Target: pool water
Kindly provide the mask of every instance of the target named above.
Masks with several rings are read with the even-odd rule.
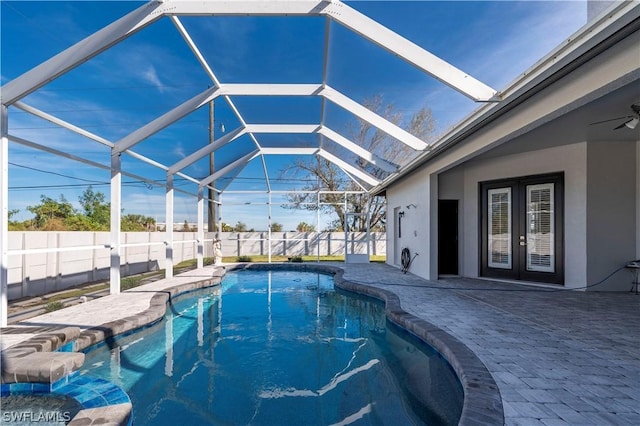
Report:
[[[133,423],[137,425],[186,424],[238,425],[457,424],[462,408],[462,389],[450,366],[431,348],[388,324],[381,303],[334,290],[332,276],[305,272],[247,270],[227,273],[220,286],[186,294],[173,300],[164,319],[150,327],[89,351],[82,372],[112,381],[128,392],[133,404]]]

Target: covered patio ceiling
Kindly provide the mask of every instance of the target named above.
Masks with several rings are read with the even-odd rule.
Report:
[[[210,0],[206,1],[167,0],[148,2],[2,86],[2,136],[13,142],[98,166],[97,162],[82,157],[70,149],[60,150],[47,143],[16,135],[8,124],[14,109],[54,124],[60,128],[107,147],[112,157],[124,153],[136,160],[198,185],[222,193],[248,164],[257,161],[261,166],[267,190],[272,188],[266,157],[279,155],[318,156],[334,164],[366,192],[379,184],[381,179],[397,172],[400,165],[385,156],[385,152],[373,152],[340,132],[327,121],[327,111],[334,107],[388,135],[393,143],[406,145],[417,153],[429,150],[430,145],[332,86],[329,76],[333,26],[337,25],[401,59],[419,71],[475,101],[499,101],[499,96],[495,90],[342,2],[309,0],[239,1]],[[77,123],[72,112],[50,113],[36,106],[52,82],[69,78],[87,68],[85,64],[111,49],[127,49],[127,40],[136,37],[137,33],[154,30],[167,31],[168,20],[206,76],[208,87],[185,99],[185,90],[178,96],[161,96],[160,102],[174,106],[116,139],[97,134]],[[228,82],[218,76],[212,60],[208,38],[193,18],[248,17],[246,16],[295,18],[309,17],[323,21],[312,26],[323,28],[321,45],[316,46],[320,60],[314,76],[303,82],[297,76],[289,83],[284,75],[278,75],[273,83],[239,82],[235,76]],[[226,125],[228,131],[212,139],[213,127],[210,136],[192,140],[173,158],[154,155],[158,151],[166,152],[175,141],[168,141],[167,129],[187,126],[190,118],[202,125],[206,107],[215,100],[223,103],[233,116]],[[314,103],[313,113],[289,122],[267,117],[249,117],[242,109],[244,97],[265,97],[267,109],[278,109],[283,98],[290,100],[290,108],[303,108],[298,102]],[[208,174],[195,173],[194,164],[206,162],[213,153],[224,155],[224,161]],[[144,180],[149,177],[127,170],[125,175]],[[270,143],[271,135],[277,135],[279,142]],[[122,167],[139,170],[145,167]],[[354,157],[365,161],[351,161]]]

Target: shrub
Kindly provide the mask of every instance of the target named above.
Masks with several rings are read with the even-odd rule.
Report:
[[[237,257],[237,262],[252,262],[252,258],[250,256],[245,255]]]
[[[47,303],[44,308],[46,312],[52,312],[61,309],[65,307],[63,303],[60,301],[52,301],[48,303]]]
[[[303,258],[300,256],[297,256],[289,258],[289,261],[293,263],[301,263],[303,262]]]
[[[132,277],[126,277],[121,279],[121,289],[122,291],[130,289],[138,286],[142,284],[141,283],[142,277],[138,277],[134,276]]]

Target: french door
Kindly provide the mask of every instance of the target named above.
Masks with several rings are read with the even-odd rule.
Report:
[[[480,184],[481,214],[481,276],[562,284],[564,280],[563,262],[563,174],[553,174],[515,178],[507,180],[484,182]]]

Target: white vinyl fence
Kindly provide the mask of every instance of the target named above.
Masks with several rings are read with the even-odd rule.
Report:
[[[109,279],[110,255],[109,242],[110,232],[15,232],[9,232],[9,268],[8,272],[9,286],[8,296],[9,300],[46,294],[81,284]],[[290,257],[308,255],[345,255],[344,232],[273,232],[269,241],[267,232],[253,232],[241,233],[219,233],[222,244],[223,256],[239,256],[268,255],[270,246],[272,256],[281,255]],[[121,273],[122,277],[165,268],[165,234],[161,232],[127,232],[122,234]],[[174,264],[197,258],[197,232],[173,232],[174,246],[173,254]],[[357,243],[366,240],[366,233],[349,233],[348,248],[350,253],[366,253],[366,245]],[[385,254],[386,246],[386,237],[384,233],[371,233],[370,255]],[[204,257],[212,257],[212,240],[215,233],[209,233],[205,235]]]

